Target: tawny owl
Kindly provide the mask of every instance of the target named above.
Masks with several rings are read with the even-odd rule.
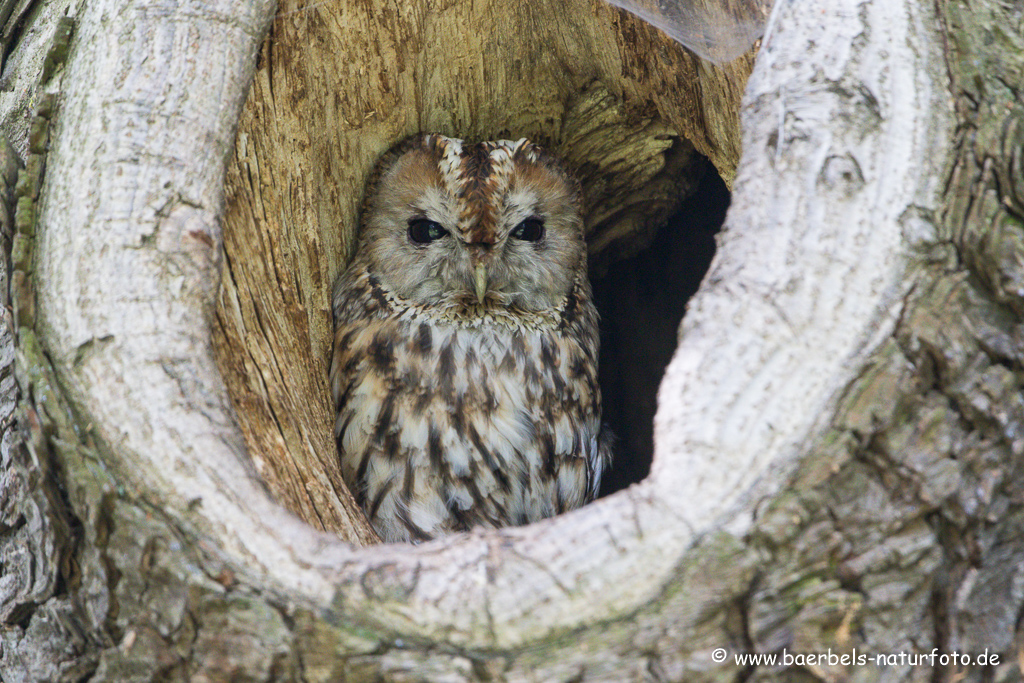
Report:
[[[526,140],[488,142],[472,145],[436,134],[408,139],[383,158],[369,186],[355,258],[336,283],[333,301],[335,332],[330,381],[338,412],[335,428],[344,477],[377,532],[387,541],[419,541],[477,526],[494,527],[525,524],[579,507],[594,498],[611,453],[601,427],[601,397],[597,382],[598,322],[588,281],[578,182],[552,157]]]

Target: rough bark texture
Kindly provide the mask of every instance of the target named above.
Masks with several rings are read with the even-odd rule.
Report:
[[[56,110],[4,100],[4,130],[25,162],[5,225],[16,231],[12,269],[19,406],[13,410],[10,333],[0,337],[0,456],[4,465],[0,503],[0,676],[5,680],[688,680],[1018,681],[1019,620],[1024,608],[1022,526],[1024,238],[1022,7],[1006,2],[949,3],[780,3],[752,79],[744,116],[744,155],[718,260],[686,319],[681,344],[661,394],[655,467],[648,481],[575,513],[524,529],[468,535],[422,546],[354,549],[297,521],[272,502],[249,468],[210,349],[222,176],[245,86],[229,75],[251,71],[269,9],[244,3],[147,4],[97,0],[81,11]],[[735,664],[735,652],[781,653],[984,652],[1001,655],[995,666]],[[42,150],[26,128],[49,121],[51,140],[44,186],[37,192]],[[225,109],[190,109],[201,91]],[[779,379],[779,368],[803,380],[797,393]],[[198,57],[199,45],[215,48],[216,70]],[[711,445],[711,463],[689,460]],[[731,655],[724,664],[712,658],[719,646]],[[747,441],[732,439],[737,419]],[[786,365],[795,354],[810,367]]]

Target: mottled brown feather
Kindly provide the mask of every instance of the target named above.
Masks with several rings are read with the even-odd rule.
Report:
[[[493,527],[529,523],[578,507],[593,498],[610,456],[608,435],[601,428],[600,392],[597,383],[597,315],[590,298],[577,181],[558,161],[527,141],[470,144],[436,135],[410,138],[385,155],[369,182],[356,256],[336,284],[334,297],[335,337],[330,382],[338,410],[335,431],[345,479],[377,531],[388,541],[419,541],[477,526]],[[410,220],[435,221],[446,233],[424,244],[410,238]],[[544,221],[543,238],[530,243],[510,236],[517,223],[527,219]],[[481,266],[486,274],[485,298],[478,301],[473,279]]]

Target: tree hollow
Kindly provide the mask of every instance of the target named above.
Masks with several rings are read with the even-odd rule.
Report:
[[[226,564],[241,583],[314,613],[353,652],[403,652],[402,643],[444,642],[445,651],[523,649],[542,639],[559,644],[588,625],[620,629],[621,641],[656,647],[644,624],[671,610],[670,623],[700,628],[704,608],[721,602],[700,566],[718,567],[728,591],[737,591],[751,567],[731,565],[727,551],[829,419],[837,397],[890,329],[909,286],[906,260],[929,221],[913,219],[936,207],[941,174],[921,159],[945,159],[949,135],[942,62],[930,5],[843,0],[809,13],[796,3],[778,3],[745,93],[740,164],[735,104],[749,60],[719,69],[697,61],[652,29],[601,6],[552,0],[505,9],[485,2],[459,3],[433,13],[424,2],[396,17],[384,2],[281,6],[264,46],[236,138],[234,126],[271,7],[225,0],[149,10],[121,0],[97,0],[84,5],[50,156],[36,248],[39,334],[84,432],[118,482],[203,548],[205,562]],[[368,540],[334,473],[326,376],[331,282],[348,256],[366,171],[394,140],[425,129],[475,139],[522,135],[544,142],[582,168],[578,154],[610,138],[630,149],[639,173],[684,137],[733,183],[732,203],[708,277],[690,302],[658,399],[651,473],[641,482],[572,513],[526,527],[458,535],[420,546],[357,547]],[[627,207],[590,222],[593,244],[622,226],[637,234],[646,228]],[[233,250],[239,241],[265,242],[261,256],[238,260]],[[535,60],[522,59],[521,34],[545,47]],[[317,60],[285,48],[302,42],[325,51]],[[232,145],[222,240],[223,173]],[[626,123],[603,132],[608,111]],[[212,92],[197,111],[190,94]],[[278,431],[250,428],[261,420]]]
[[[340,2],[310,8],[283,4],[263,46],[228,171],[224,242],[225,258],[214,339],[217,356],[257,470],[277,499],[312,525],[362,543],[367,537],[349,531],[359,519],[342,481],[331,430],[334,411],[326,381],[331,341],[330,297],[333,281],[350,256],[365,182],[380,154],[407,135],[434,132],[472,140],[528,137],[561,155],[582,179],[591,271],[596,284],[607,279],[608,322],[618,331],[605,334],[605,399],[622,438],[621,473],[608,478],[612,489],[640,479],[649,468],[655,395],[686,297],[678,291],[664,291],[646,309],[648,333],[658,327],[658,349],[646,354],[646,336],[627,341],[637,323],[611,311],[640,311],[615,295],[637,278],[614,264],[648,249],[671,217],[677,234],[689,229],[679,207],[705,176],[733,177],[739,153],[738,102],[753,59],[749,55],[720,68],[700,61],[672,40],[627,13],[599,3],[537,3],[511,7],[497,3],[461,3],[441,11],[426,5],[411,13],[384,2],[360,9]],[[662,273],[684,267],[661,258]],[[458,36],[434,43],[433,35]],[[646,286],[662,290],[655,277]],[[640,371],[643,382],[630,381]]]

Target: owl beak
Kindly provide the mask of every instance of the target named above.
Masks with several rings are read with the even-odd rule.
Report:
[[[486,266],[482,263],[478,262],[475,266],[474,273],[474,278],[475,292],[479,303],[483,304],[488,286],[488,280]]]

